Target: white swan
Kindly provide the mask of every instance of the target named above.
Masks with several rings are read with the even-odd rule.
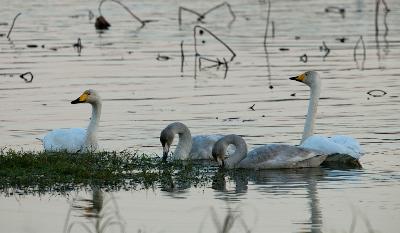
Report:
[[[258,169],[269,169],[292,168],[317,167],[326,159],[327,155],[321,152],[311,149],[304,148],[283,144],[269,144],[258,147],[254,149],[247,154],[247,146],[243,138],[237,135],[232,134],[224,137],[217,141],[214,146],[212,152],[213,158],[218,162],[220,166],[230,169],[235,168]],[[236,149],[234,153],[225,159],[227,151],[228,145],[234,145]]]
[[[42,140],[45,151],[66,151],[71,153],[80,152],[91,152],[96,150],[98,146],[96,133],[98,128],[101,111],[101,99],[95,90],[89,89],[84,92],[80,97],[75,100],[71,102],[71,104],[88,103],[92,105],[92,114],[91,119],[89,125],[87,129],[81,128],[59,129],[53,130],[46,134]]]
[[[352,156],[349,158],[358,160],[363,154],[361,147],[357,140],[349,136],[343,135],[337,135],[330,137],[321,136],[317,135],[313,135],[315,121],[316,117],[317,109],[321,88],[321,79],[316,71],[308,71],[296,77],[289,78],[292,80],[295,80],[303,83],[310,87],[310,97],[307,116],[304,128],[304,130],[300,147],[314,149],[322,151],[330,155],[338,154],[343,155],[334,159],[342,159],[344,160],[349,159],[346,155]],[[332,158],[336,156],[328,156],[328,160]]]
[[[179,136],[179,141],[175,150],[173,154],[173,159],[185,160],[189,159],[193,160],[204,159],[212,159],[211,151],[215,142],[223,136],[221,135],[200,135],[192,137],[190,131],[186,125],[182,123],[178,122],[170,123],[166,128],[161,131],[160,137],[160,141],[162,145],[163,149],[163,160],[166,160],[172,143],[176,134],[180,135]]]

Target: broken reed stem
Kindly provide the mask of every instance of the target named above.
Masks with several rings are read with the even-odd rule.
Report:
[[[18,16],[19,16],[23,13],[18,13],[14,18],[11,26],[7,35],[7,39],[10,39],[10,35],[12,31],[16,20]]]
[[[357,68],[359,68],[357,57],[357,48],[358,48],[360,43],[361,43],[363,50],[363,59],[361,65],[361,69],[364,69],[364,64],[366,60],[366,48],[362,35],[361,35],[359,39],[357,41],[353,51],[353,58],[357,65]]]
[[[185,58],[183,48],[184,41],[182,40],[180,44],[181,54],[181,73],[183,73],[183,69],[184,63]]]
[[[196,15],[198,16],[198,19],[196,20],[201,21],[203,19],[203,15],[191,9],[183,7],[180,6],[178,10],[178,22],[180,26],[182,23],[182,11],[186,11]]]
[[[107,1],[111,1],[116,3],[123,7],[130,15],[142,24],[142,27],[144,27],[146,22],[142,20],[137,16],[125,5],[119,1],[117,0],[102,0],[99,5],[98,8],[98,9],[100,16],[102,16],[101,7],[103,3]]]
[[[232,56],[230,60],[231,61],[236,57],[236,53],[224,42],[213,33],[207,29],[201,26],[197,25],[194,28],[194,41],[195,51],[196,55],[199,55],[197,49],[197,36],[196,29],[199,28],[201,29],[199,30],[203,30],[210,34],[213,37],[228,49],[232,54]]]
[[[269,86],[271,90],[273,88],[272,84],[271,75],[271,71],[269,59],[269,56],[267,48],[267,41],[269,25],[270,15],[271,4],[270,0],[268,0],[267,17],[266,27],[264,35],[264,41],[263,41],[265,56],[266,54],[266,59],[268,74]]]

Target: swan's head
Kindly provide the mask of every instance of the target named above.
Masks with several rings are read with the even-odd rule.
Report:
[[[91,89],[90,89],[83,92],[80,97],[73,101],[71,101],[71,104],[86,103],[94,104],[99,102],[100,101],[100,97],[95,90]]]
[[[224,138],[222,138],[216,142],[213,147],[212,151],[212,155],[214,159],[218,164],[221,168],[223,168],[225,167],[225,163],[224,162],[227,149],[227,146],[225,142]]]
[[[310,87],[317,83],[320,79],[318,73],[315,71],[308,71],[304,73],[295,77],[292,77],[288,79],[293,80],[301,82],[305,84]]]
[[[174,138],[174,133],[168,127],[161,131],[160,137],[160,141],[162,145],[163,149],[163,158],[164,162],[166,160],[171,146]]]

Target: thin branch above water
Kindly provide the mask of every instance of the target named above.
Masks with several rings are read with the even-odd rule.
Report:
[[[364,69],[364,65],[366,60],[366,47],[362,36],[360,36],[360,37],[357,41],[354,48],[353,53],[353,58],[356,64],[357,68],[361,69],[362,70]],[[357,57],[357,51],[361,43],[363,51],[362,53],[363,55],[362,61],[360,66]]]
[[[206,15],[215,10],[224,6],[226,6],[228,9],[232,17],[232,19],[229,24],[229,28],[236,19],[236,16],[230,4],[226,2],[224,2],[222,3],[217,5],[211,8],[203,13],[200,13],[196,11],[195,10],[180,6],[178,10],[178,22],[180,27],[182,24],[182,12],[185,11],[196,15],[197,17],[197,22],[205,23],[203,21],[206,16]]]
[[[107,29],[111,26],[104,17],[101,10],[101,6],[102,6],[104,2],[109,1],[114,2],[118,4],[124,8],[131,16],[139,22],[141,23],[141,28],[143,28],[146,24],[147,23],[157,21],[155,20],[143,20],[141,19],[137,16],[125,5],[121,2],[117,0],[101,0],[98,7],[98,11],[100,15],[96,20],[96,21],[95,25],[96,29]]]
[[[269,55],[267,47],[267,41],[269,25],[270,16],[271,4],[270,0],[268,2],[267,15],[267,19],[266,26],[265,30],[264,37],[263,45],[266,59],[267,71],[269,73],[267,73],[269,84],[269,88],[272,89],[273,89],[271,74],[271,70],[269,58]]]
[[[16,19],[23,13],[18,13],[14,18],[11,26],[7,35],[7,39],[11,40],[10,39],[10,35],[14,27],[14,26]]]

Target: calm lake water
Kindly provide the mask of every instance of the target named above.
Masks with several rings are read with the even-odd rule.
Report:
[[[230,52],[207,32],[197,36],[198,52],[210,59],[229,60],[228,66],[211,67],[214,63],[202,59],[201,69],[196,68],[193,31],[197,16],[183,11],[182,27],[178,26],[178,7],[183,6],[202,13],[220,3],[216,1],[174,1],[170,0],[138,1],[121,1],[143,20],[155,20],[142,28],[117,4],[110,2],[103,3],[102,13],[113,26],[102,34],[94,29],[94,18],[89,20],[89,9],[98,17],[97,1],[2,0],[0,10],[0,146],[28,150],[42,150],[41,143],[37,139],[53,128],[86,127],[90,113],[90,106],[69,104],[87,88],[97,89],[103,99],[101,125],[98,135],[101,148],[107,150],[129,149],[151,154],[160,154],[159,133],[169,122],[178,121],[186,123],[194,134],[242,134],[250,147],[267,143],[299,144],[307,109],[309,88],[287,78],[308,70],[319,70],[323,83],[316,132],[323,135],[344,134],[358,138],[366,154],[361,160],[364,169],[338,170],[326,168],[259,172],[247,177],[225,177],[226,184],[215,188],[212,184],[169,192],[159,189],[123,191],[103,194],[115,201],[127,232],[217,232],[212,212],[216,213],[221,224],[229,209],[239,216],[231,232],[246,232],[242,222],[253,232],[352,232],[352,222],[356,232],[399,232],[400,224],[400,122],[400,5],[398,1],[387,0],[390,11],[385,14],[384,5],[380,3],[378,18],[375,26],[375,1],[358,0],[344,1],[272,1],[266,55],[263,44],[267,18],[268,1],[229,0],[235,16],[235,21],[226,6],[208,13],[201,25],[222,39],[236,54],[232,61]],[[63,232],[71,201],[77,196],[90,197],[91,191],[79,191],[66,197],[55,194],[10,196],[4,195],[0,198],[0,224],[2,232]],[[32,83],[25,83],[18,75],[30,71],[34,76]],[[17,19],[9,40],[5,37],[17,12],[22,13]],[[361,35],[365,44],[365,61],[363,65],[363,49],[361,41],[356,49],[356,63],[354,59],[354,49]],[[366,93],[376,89],[387,94],[376,98]],[[74,45],[79,37],[83,46],[80,56]],[[78,226],[70,232],[88,232]],[[323,41],[330,50],[327,56],[323,46]],[[344,16],[335,7],[345,8]],[[181,41],[184,57],[182,70]],[[308,62],[300,60],[305,53]],[[74,221],[90,221],[83,218]],[[254,104],[254,111],[248,109]]]

